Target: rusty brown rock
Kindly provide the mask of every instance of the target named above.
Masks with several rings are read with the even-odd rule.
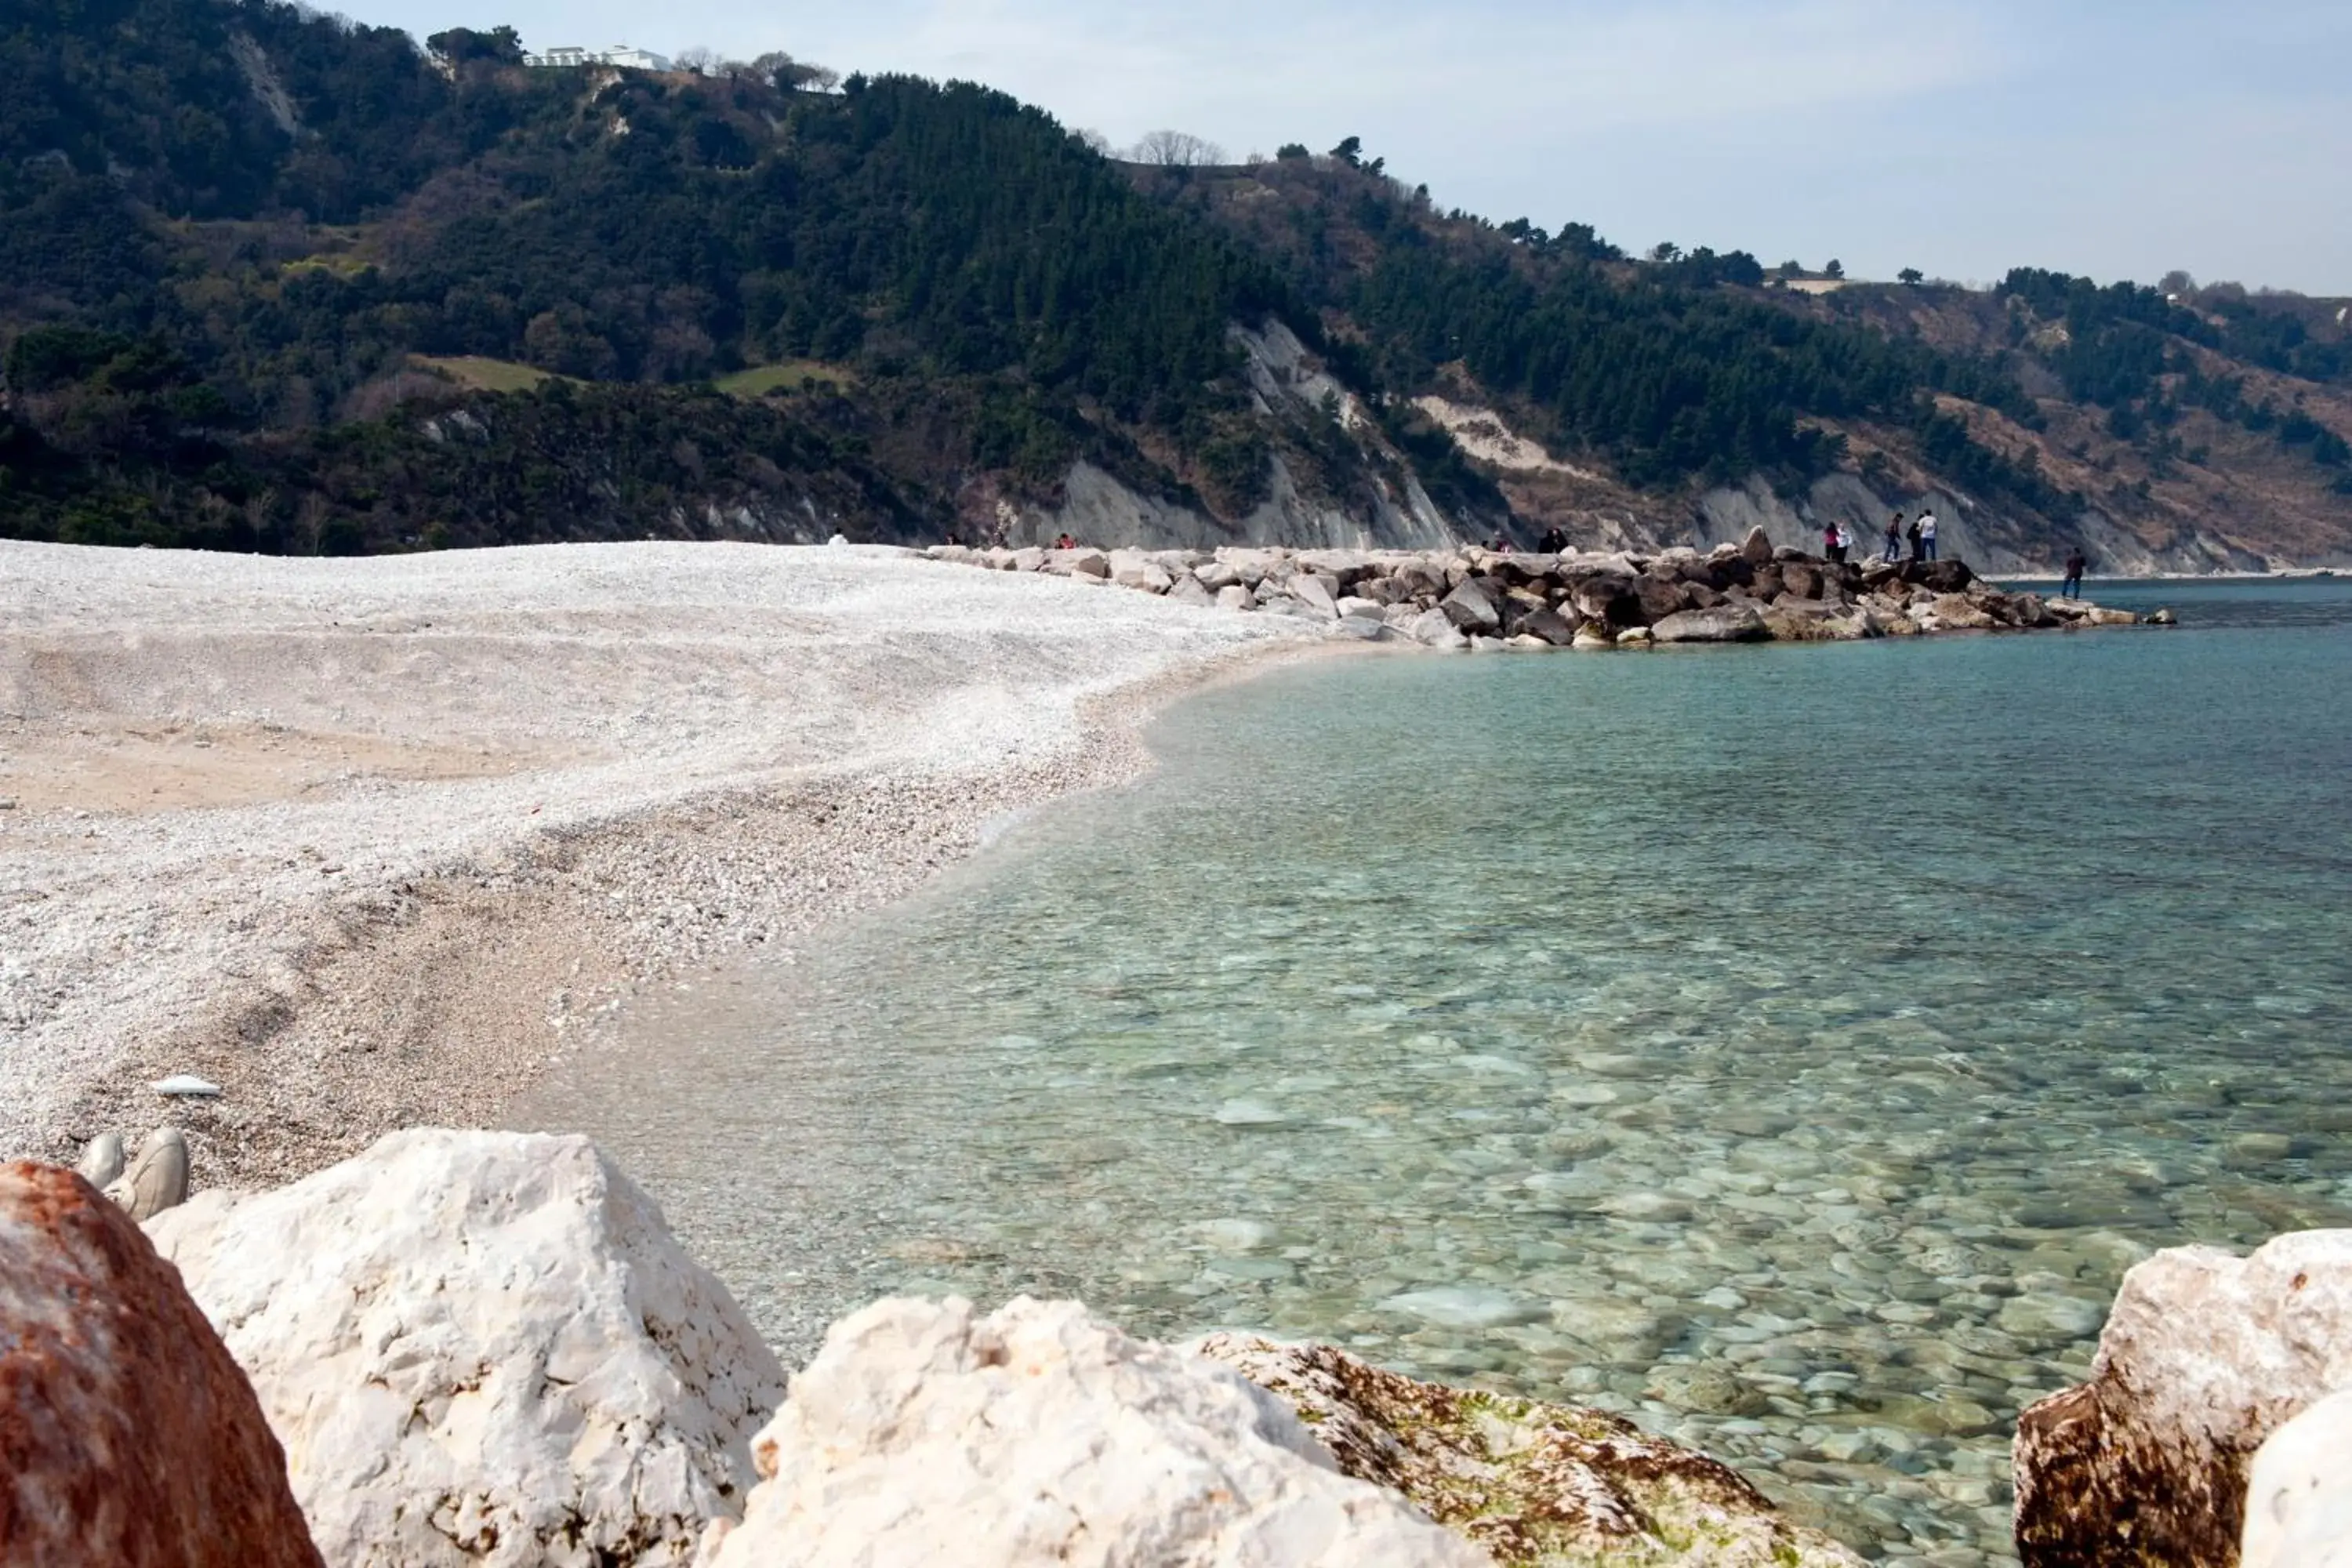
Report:
[[[2218,1248],[2196,1246],[2162,1251],[2127,1273],[2105,1328],[2088,1382],[2039,1402],[2021,1415],[2014,1452],[2016,1543],[2024,1568],[2231,1568],[2237,1563],[2250,1460],[2271,1433],[2332,1389],[2352,1385],[2352,1230],[2290,1233],[2242,1258]]]
[[[16,1568],[320,1568],[289,1484],[284,1457],[245,1377],[169,1266],[128,1215],[74,1173],[28,1161],[0,1166],[0,1564]]]

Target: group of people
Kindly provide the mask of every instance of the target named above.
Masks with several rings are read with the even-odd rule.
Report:
[[[1885,531],[1882,561],[1890,564],[1899,563],[1903,543],[1908,542],[1913,561],[1933,562],[1938,559],[1937,546],[1937,521],[1932,510],[1925,510],[1906,528],[1902,512],[1894,513]],[[1854,538],[1840,522],[1825,522],[1822,531],[1824,559],[1832,563],[1844,564],[1848,560]]]
[[[1903,544],[1907,541],[1914,562],[1934,562],[1938,559],[1937,542],[1937,521],[1932,510],[1924,510],[1906,527],[1904,514],[1899,511],[1893,514],[1884,532],[1883,562],[1891,564],[1900,561]]]

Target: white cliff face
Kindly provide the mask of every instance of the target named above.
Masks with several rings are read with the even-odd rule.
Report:
[[[982,1318],[967,1302],[884,1301],[839,1322],[754,1447],[761,1480],[741,1525],[714,1535],[713,1568],[820,1568],[948,1563],[975,1568],[1474,1568],[1490,1562],[1477,1547],[1431,1522],[1397,1495],[1345,1477],[1281,1403],[1233,1373],[1168,1347],[1135,1341],[1070,1304],[1023,1300]]]
[[[208,1193],[151,1221],[149,1231],[254,1384],[316,1542],[331,1568],[686,1563],[708,1521],[738,1513],[753,1479],[747,1438],[783,1397],[783,1372],[721,1284],[678,1250],[653,1204],[583,1138],[422,1130],[392,1134],[361,1157],[264,1195]]]

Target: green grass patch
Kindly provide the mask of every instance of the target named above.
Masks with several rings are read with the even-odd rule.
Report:
[[[468,389],[502,393],[529,392],[551,378],[551,374],[527,364],[480,356],[436,356],[412,355],[415,363],[436,370]]]
[[[759,398],[779,392],[798,391],[815,382],[828,382],[845,389],[854,384],[854,377],[841,367],[813,360],[796,360],[780,363],[754,366],[716,379],[712,384],[722,393],[743,398]]]

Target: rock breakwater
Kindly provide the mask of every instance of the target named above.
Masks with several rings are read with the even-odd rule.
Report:
[[[1228,548],[1216,550],[976,549],[948,544],[926,552],[931,559],[999,571],[1037,573],[1157,595],[1201,607],[1300,617],[1368,641],[1407,641],[1441,648],[1610,648],[1678,643],[1846,640],[1957,631],[2058,629],[2140,624],[2139,615],[2074,599],[2008,592],[1981,578],[1964,561],[1838,563],[1772,544],[1759,529],[1741,543],[1657,552],[1538,554],[1469,549],[1422,552]]]

